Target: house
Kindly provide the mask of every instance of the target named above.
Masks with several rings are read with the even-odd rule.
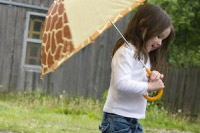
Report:
[[[41,38],[42,26],[44,22],[47,11],[53,0],[28,0],[24,1],[20,0],[0,0],[0,17],[1,15],[0,24],[0,41],[1,39],[0,48],[0,79],[1,91],[28,91],[36,89],[37,86],[39,86],[38,71],[39,73],[41,68],[40,63],[40,54]]]

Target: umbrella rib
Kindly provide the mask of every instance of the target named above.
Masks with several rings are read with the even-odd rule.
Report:
[[[115,28],[121,36],[128,46],[131,48],[131,46],[130,46],[128,41],[126,39],[122,34],[115,24],[113,23],[109,20],[110,22]]]

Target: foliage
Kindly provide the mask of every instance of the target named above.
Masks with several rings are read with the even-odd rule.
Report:
[[[199,38],[200,32],[200,24],[199,26],[200,18],[200,1],[192,0],[188,1],[188,0],[148,0],[148,2],[156,4],[161,6],[171,17],[172,18],[176,33],[176,38],[170,50],[169,57],[169,61],[171,65],[178,66],[190,67],[193,66],[200,66],[200,36]]]
[[[175,45],[173,45],[173,49],[172,47],[170,53],[169,57],[169,61],[172,65],[177,66],[191,67],[198,66],[199,68],[200,64],[200,46],[197,46],[196,49],[188,49],[187,47],[183,47]]]

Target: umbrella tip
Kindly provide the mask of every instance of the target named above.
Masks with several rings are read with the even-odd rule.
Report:
[[[40,80],[44,79],[43,78],[43,75],[41,73],[40,75]]]

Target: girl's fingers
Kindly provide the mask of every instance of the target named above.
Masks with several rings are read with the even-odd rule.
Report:
[[[153,71],[151,77],[152,80],[158,79],[159,75],[160,74],[156,71]]]
[[[152,76],[151,74],[150,79],[154,81],[159,79],[163,79],[164,75],[159,73],[158,71],[152,71]]]

